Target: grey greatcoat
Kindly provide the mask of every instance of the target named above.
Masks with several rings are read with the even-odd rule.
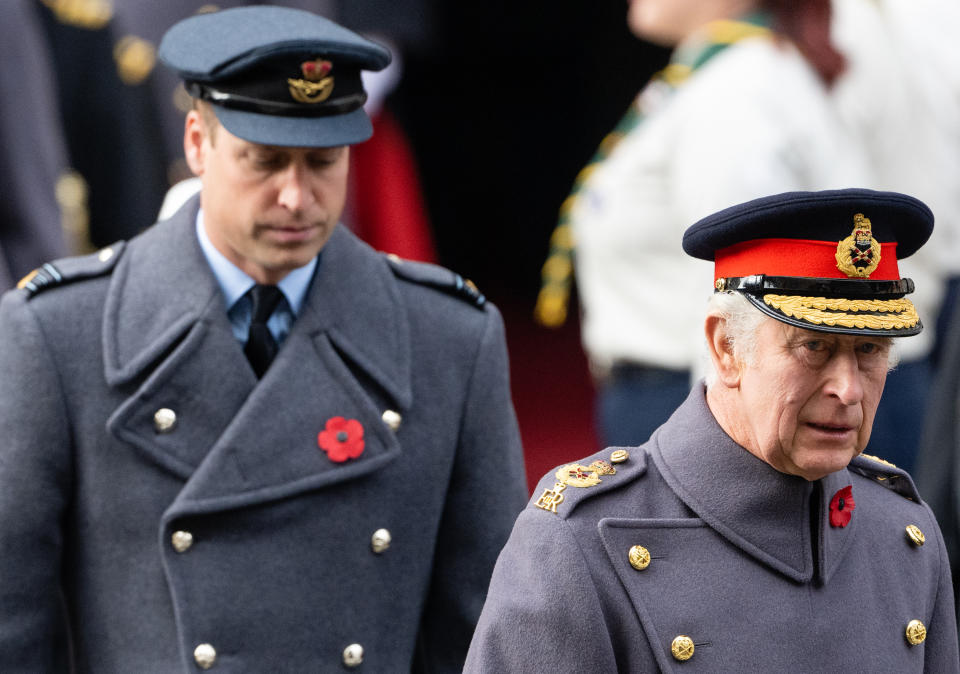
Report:
[[[495,560],[527,495],[516,421],[510,399],[502,321],[495,308],[457,295],[455,275],[437,267],[390,261],[338,227],[325,249],[304,307],[271,367],[258,383],[229,327],[222,294],[202,255],[194,230],[197,200],[113,252],[56,263],[64,282],[29,296],[23,289],[5,295],[0,309],[0,672],[76,672],[197,672],[193,651],[201,643],[214,647],[217,672],[339,672],[344,649],[356,643],[364,649],[362,671],[459,671]],[[340,416],[361,422],[366,446],[359,458],[335,464],[317,444],[327,420]],[[371,536],[383,528],[392,536],[390,547],[375,553]]]
[[[856,458],[848,468],[813,483],[777,472],[738,445],[717,425],[700,386],[643,447],[629,450],[629,458],[593,487],[566,486],[554,513],[544,495],[555,489],[556,475],[547,475],[522,515],[498,561],[486,603],[467,660],[466,672],[926,672],[940,674],[960,672],[949,568],[938,527],[928,507],[919,500],[907,473],[867,458]],[[830,502],[838,490],[851,485],[855,506],[847,527],[829,525]],[[694,654],[684,662],[674,658],[671,646],[680,635],[692,640]],[[910,646],[905,628],[915,619],[927,627],[926,641]],[[629,552],[636,545],[648,550],[649,565],[641,571],[631,564]],[[912,543],[904,529],[912,523],[926,535],[925,545]],[[596,458],[611,460],[610,449],[579,463],[586,467]]]

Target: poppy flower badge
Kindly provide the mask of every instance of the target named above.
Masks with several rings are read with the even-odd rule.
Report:
[[[329,459],[334,462],[340,463],[357,458],[362,454],[364,447],[363,427],[359,421],[338,416],[331,418],[326,422],[325,429],[318,434],[318,446],[327,453]]]
[[[831,500],[829,505],[830,513],[829,517],[831,526],[843,528],[847,526],[852,518],[852,514],[855,508],[855,503],[852,493],[852,486],[848,485],[835,493]]]

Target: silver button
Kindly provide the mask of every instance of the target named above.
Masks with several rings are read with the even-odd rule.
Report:
[[[202,643],[197,646],[194,651],[194,657],[195,661],[200,668],[206,670],[211,668],[215,663],[217,654],[213,646],[207,643]]]
[[[374,532],[371,539],[371,546],[374,553],[380,554],[387,550],[392,542],[392,537],[388,529],[382,528]]]
[[[364,649],[360,644],[355,643],[346,647],[343,652],[343,663],[348,667],[356,667],[363,663]]]
[[[189,531],[178,530],[172,534],[171,539],[172,545],[176,552],[182,553],[188,550],[193,545],[193,536]]]
[[[395,411],[389,409],[383,412],[382,417],[383,422],[393,431],[396,432],[400,427],[402,419],[401,415]]]
[[[114,254],[113,248],[108,247],[99,251],[98,258],[101,262],[107,262]]]
[[[154,425],[156,433],[169,433],[175,428],[177,421],[177,416],[175,412],[168,408],[161,408],[154,413]]]

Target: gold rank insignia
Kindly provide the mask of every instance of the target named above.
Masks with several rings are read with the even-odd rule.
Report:
[[[595,471],[599,475],[609,475],[616,474],[616,468],[612,467],[612,463],[599,459],[590,464],[589,468]]]
[[[537,507],[557,514],[557,506],[563,502],[564,498],[562,492],[566,489],[566,485],[557,482],[552,489],[546,489],[536,503]]]
[[[569,464],[561,467],[555,474],[557,481],[552,489],[545,489],[535,505],[539,508],[557,514],[557,506],[564,502],[563,491],[569,486],[580,488],[586,488],[594,486],[600,483],[600,475],[614,474],[617,470],[609,463],[602,460],[596,460],[588,466],[583,466],[579,464]]]
[[[331,94],[334,86],[334,78],[328,74],[333,70],[333,63],[319,58],[301,63],[301,70],[304,78],[288,78],[287,82],[291,96],[300,103],[313,104],[324,102]]]
[[[577,464],[570,464],[560,468],[555,474],[558,482],[568,486],[583,488],[591,487],[600,484],[599,471],[592,466],[587,467]]]
[[[854,215],[854,227],[851,235],[840,241],[837,246],[836,255],[837,268],[851,278],[867,278],[878,268],[881,257],[881,246],[872,235],[871,222],[861,213]]]

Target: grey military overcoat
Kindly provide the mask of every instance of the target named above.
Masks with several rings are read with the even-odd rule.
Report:
[[[222,672],[339,672],[345,648],[360,644],[364,671],[459,671],[495,560],[527,495],[517,428],[510,398],[502,321],[495,308],[456,295],[454,274],[433,266],[390,262],[340,227],[330,239],[300,316],[264,379],[257,381],[227,323],[224,300],[196,242],[196,199],[171,218],[111,252],[55,264],[65,281],[30,297],[24,289],[6,294],[0,309],[0,672],[68,671],[105,673],[197,671],[195,648]],[[335,464],[319,446],[318,435],[335,416],[361,423],[365,448],[357,459]],[[370,541],[383,528],[393,541],[378,553]]]
[[[700,386],[643,447],[629,450],[629,458],[593,486],[557,488],[558,476],[547,474],[520,519],[498,561],[484,610],[468,656],[466,672],[898,672],[954,673],[960,670],[949,568],[938,527],[928,507],[919,501],[907,473],[867,458],[856,458],[849,467],[813,483],[777,472],[732,441],[715,422]],[[847,526],[830,526],[829,517],[834,494],[850,485],[855,506]],[[590,476],[594,459],[611,460],[610,449],[562,470],[561,477],[578,474]],[[911,646],[906,627],[918,620],[926,627],[926,640]],[[927,542],[919,546],[906,534],[909,524],[918,528]],[[922,634],[915,622],[911,634],[915,642]]]

